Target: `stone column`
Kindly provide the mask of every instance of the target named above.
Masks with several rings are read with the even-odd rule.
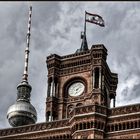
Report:
[[[53,96],[55,97],[56,88],[56,84],[54,80],[53,85]]]
[[[51,82],[50,91],[50,95],[52,98],[53,92],[53,80]]]
[[[50,95],[51,97],[54,96],[55,86],[54,76],[52,76],[51,87],[50,91]]]

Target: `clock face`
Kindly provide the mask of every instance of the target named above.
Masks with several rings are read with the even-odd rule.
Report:
[[[84,91],[85,87],[83,83],[79,82],[76,82],[74,83],[69,87],[68,92],[70,96],[77,96],[81,95]]]

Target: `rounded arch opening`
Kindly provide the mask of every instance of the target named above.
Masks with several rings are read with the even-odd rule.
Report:
[[[81,103],[77,103],[76,106],[77,107],[83,106],[83,104]]]

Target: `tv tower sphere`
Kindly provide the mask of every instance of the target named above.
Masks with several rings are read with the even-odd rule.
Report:
[[[15,127],[25,125],[34,124],[37,120],[37,114],[35,109],[32,104],[31,104],[29,100],[30,100],[30,97],[31,87],[28,83],[24,82],[20,84],[19,84],[17,88],[18,92],[17,95],[18,93],[18,98],[16,102],[16,103],[9,107],[7,114],[7,118],[11,126]]]

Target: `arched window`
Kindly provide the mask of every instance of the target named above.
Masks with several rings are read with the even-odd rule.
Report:
[[[112,123],[111,128],[111,130],[114,131],[114,125]]]
[[[67,133],[67,138],[71,138],[70,137]]]
[[[87,122],[87,129],[91,128],[90,123],[91,122]]]
[[[51,117],[50,112],[49,110],[46,114],[46,121],[51,121]]]
[[[115,124],[115,131],[118,131],[118,126],[119,125]]]
[[[78,103],[77,102],[76,107],[82,106],[84,104],[80,103]]]
[[[95,120],[95,128],[97,128],[97,122]]]
[[[120,123],[119,126],[119,130],[122,130],[122,127]]]
[[[91,122],[91,124],[90,128],[91,128],[95,127],[93,122]]]
[[[131,129],[133,129],[133,122],[131,122]]]
[[[95,68],[95,77],[94,84],[95,88],[99,88],[99,68]]]
[[[65,140],[66,136],[65,134],[63,138],[64,138]]]
[[[50,97],[50,94],[51,90],[50,92],[51,88],[52,77],[51,77],[49,78],[48,79],[48,86],[47,93],[47,97]]]
[[[76,124],[76,130],[78,130],[78,124]]]
[[[55,113],[54,110],[52,114],[52,119],[55,120],[57,120],[58,116],[56,111]]]
[[[110,125],[107,126],[107,131],[110,132]]]
[[[82,130],[82,123],[80,123],[80,130]]]
[[[137,122],[135,120],[135,128],[137,128]]]
[[[86,129],[86,123],[83,124],[83,129]]]
[[[104,101],[104,105],[108,107],[108,101],[107,90],[105,86],[104,89],[104,98],[105,96]]]
[[[98,129],[100,129],[100,125],[101,125],[99,121],[98,123],[98,127],[97,125]]]
[[[127,129],[129,129],[129,122],[127,122]]]
[[[125,123],[123,123],[123,130],[125,130]]]
[[[113,108],[113,98],[110,98],[110,108]]]
[[[105,125],[104,124],[103,122],[102,125],[101,129],[103,130]]]

